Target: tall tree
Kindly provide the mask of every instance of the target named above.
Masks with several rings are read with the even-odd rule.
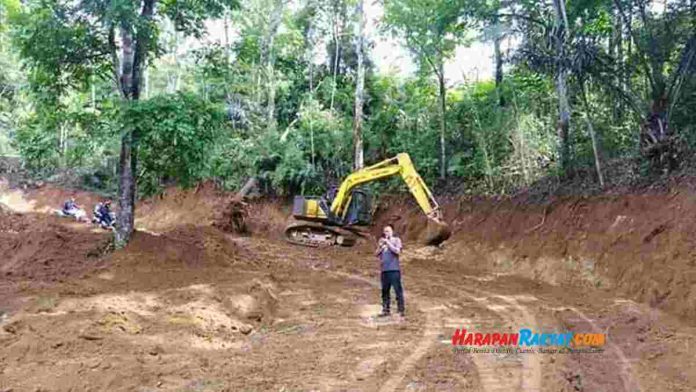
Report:
[[[588,51],[589,41],[583,39],[582,30],[576,31],[571,28],[581,16],[590,19],[589,14],[582,15],[589,10],[579,7],[575,9],[574,19],[570,19],[565,0],[552,0],[551,6],[546,3],[527,3],[522,10],[512,14],[520,24],[524,40],[518,52],[518,57],[526,60],[527,64],[534,70],[545,74],[553,78],[556,95],[558,111],[558,119],[555,124],[557,139],[557,153],[559,158],[561,171],[565,174],[569,172],[572,160],[571,153],[570,127],[571,123],[571,98],[569,86],[570,77],[575,76],[577,80],[585,80],[585,74],[592,57],[592,51]]]
[[[148,59],[159,52],[157,19],[167,18],[172,21],[176,30],[188,35],[200,37],[204,34],[204,22],[207,17],[219,17],[228,9],[236,6],[236,0],[168,1],[150,0],[95,0],[88,2],[74,2],[66,0],[48,0],[44,1],[28,1],[16,20],[17,38],[21,55],[33,70],[52,76],[48,80],[55,84],[77,86],[96,69],[102,77],[107,76],[110,68],[116,88],[125,104],[140,100],[144,72]],[[120,137],[121,143],[119,167],[119,210],[115,240],[117,246],[122,248],[129,240],[134,228],[136,188],[136,158],[138,131],[136,119],[124,122]]]
[[[570,115],[570,107],[568,95],[567,79],[568,73],[566,66],[566,56],[565,49],[568,32],[568,21],[566,11],[565,0],[553,0],[553,5],[556,17],[554,27],[555,33],[553,37],[555,45],[555,54],[556,90],[558,98],[559,118],[557,125],[557,129],[559,142],[559,155],[562,169],[567,172],[570,165],[570,147],[569,143]]]
[[[344,57],[343,50],[344,39],[348,36],[346,30],[346,26],[348,18],[348,14],[346,8],[347,2],[342,0],[330,0],[329,10],[330,14],[330,20],[332,43],[328,46],[329,54],[328,58],[332,76],[332,80],[330,102],[330,110],[334,109],[338,78],[341,67],[341,63]]]
[[[256,84],[255,106],[263,109],[263,116],[265,120],[263,127],[271,131],[276,129],[277,121],[276,95],[279,74],[276,69],[277,47],[277,40],[288,0],[247,0],[242,3],[242,8],[237,12],[234,19],[239,21],[242,40],[238,49],[241,61],[249,62],[253,71]]]
[[[364,62],[365,52],[365,27],[364,0],[358,0],[356,11],[356,34],[355,34],[357,61],[357,76],[355,92],[354,117],[353,122],[353,136],[354,158],[354,169],[360,169],[364,166],[363,149],[363,138],[362,134],[363,118],[364,93],[365,75],[365,66]]]
[[[10,136],[14,131],[16,127],[18,118],[17,114],[21,108],[19,94],[20,87],[23,83],[23,74],[20,70],[20,64],[10,47],[10,38],[7,29],[8,16],[10,12],[14,12],[19,6],[19,0],[0,0],[0,69],[3,69],[0,73],[0,155],[9,153],[12,149],[10,145]]]
[[[627,33],[629,55],[636,61],[624,61],[616,57],[611,61],[612,67],[599,67],[604,81],[613,86],[641,120],[641,143],[646,155],[661,161],[665,155],[672,155],[670,141],[675,134],[672,124],[672,118],[675,112],[688,96],[683,89],[696,72],[696,2],[690,0],[669,2],[662,11],[650,10],[648,2],[643,1],[613,0],[613,5]],[[641,74],[647,89],[631,86],[627,75],[637,72]],[[620,74],[624,74],[626,79],[623,85],[611,76],[618,71]],[[673,161],[670,166],[677,164]]]
[[[500,90],[502,85],[504,76],[503,73],[503,57],[502,53],[501,44],[503,39],[503,35],[500,31],[500,25],[496,23],[494,26],[495,30],[494,43],[495,74],[495,83],[499,96],[499,102],[500,106],[504,106],[505,102]]]
[[[319,20],[318,0],[307,0],[304,9],[302,13],[305,19],[303,34],[305,50],[305,56],[304,60],[307,65],[307,74],[309,91],[313,93],[315,85],[315,75],[314,63],[317,35],[317,27]]]
[[[466,2],[462,0],[449,1],[445,0],[387,0],[385,4],[385,19],[387,27],[396,35],[404,40],[408,48],[415,56],[421,68],[429,70],[435,77],[437,81],[439,99],[438,106],[440,135],[439,139],[440,149],[439,157],[440,163],[440,178],[445,179],[447,170],[446,140],[447,136],[446,121],[446,82],[444,72],[445,61],[453,55],[457,45],[461,43],[466,29],[463,17],[463,10]]]
[[[509,24],[505,18],[500,15],[506,10],[510,8],[510,4],[505,3],[500,0],[486,0],[478,2],[470,2],[467,6],[465,13],[468,17],[483,24],[483,33],[481,38],[485,41],[492,41],[494,52],[494,78],[500,107],[505,105],[505,100],[501,90],[504,76],[503,71],[503,62],[502,43],[510,28]]]
[[[261,43],[260,62],[264,69],[268,91],[267,94],[267,118],[269,129],[275,130],[276,126],[275,104],[276,92],[275,49],[274,44],[276,36],[282,20],[283,11],[285,6],[285,0],[274,0],[267,29]]]

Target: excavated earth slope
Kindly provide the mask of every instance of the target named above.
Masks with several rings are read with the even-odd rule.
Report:
[[[423,216],[407,202],[384,203],[377,223],[394,222],[405,243],[402,263],[407,309],[407,320],[374,318],[380,309],[378,274],[372,243],[367,240],[353,248],[315,249],[292,246],[278,239],[288,211],[274,203],[251,204],[247,213],[248,229],[245,235],[219,230],[216,223],[230,198],[208,187],[190,191],[170,190],[162,197],[143,202],[139,210],[134,238],[124,250],[108,253],[108,233],[45,213],[73,192],[48,187],[28,192],[3,189],[0,201],[8,206],[0,214],[0,391],[595,391],[696,391],[696,371],[693,282],[696,277],[691,235],[695,205],[691,193],[681,193],[561,200],[545,205],[495,201],[455,201],[443,203],[455,233],[441,248],[419,247],[413,241],[423,229]],[[451,336],[462,327],[472,332],[515,333],[523,329],[545,332],[605,333],[606,343],[595,353],[502,352],[476,353],[452,350]],[[97,199],[84,193],[84,205]]]

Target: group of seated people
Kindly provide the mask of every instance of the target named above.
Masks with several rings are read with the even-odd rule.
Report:
[[[111,210],[111,200],[108,199],[103,202],[97,203],[94,208],[93,212],[94,216],[92,222],[99,225],[104,228],[112,228],[114,221],[114,216]],[[79,221],[85,221],[85,211],[76,203],[75,198],[71,198],[65,202],[61,211],[63,215],[74,217]]]

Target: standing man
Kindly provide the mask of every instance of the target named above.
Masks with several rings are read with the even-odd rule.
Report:
[[[394,287],[398,309],[400,316],[404,317],[404,303],[400,269],[399,258],[402,248],[402,244],[400,238],[394,236],[392,225],[386,225],[383,230],[383,235],[379,241],[378,248],[375,253],[381,262],[382,310],[380,317],[385,317],[390,315],[390,293],[391,287]]]

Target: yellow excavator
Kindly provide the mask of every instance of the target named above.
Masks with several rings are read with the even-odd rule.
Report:
[[[367,192],[358,187],[363,184],[397,175],[401,176],[428,220],[424,241],[427,245],[438,245],[447,239],[451,233],[448,226],[443,220],[442,214],[437,202],[421,177],[417,172],[408,154],[401,153],[394,157],[356,171],[346,177],[338,189],[330,190],[327,195],[319,197],[295,196],[292,215],[293,219],[285,229],[285,239],[294,244],[317,247],[335,245],[352,246],[358,238],[366,235],[366,227],[371,223],[372,215],[370,198]]]

